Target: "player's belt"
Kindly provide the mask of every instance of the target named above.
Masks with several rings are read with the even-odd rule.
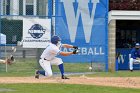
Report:
[[[44,58],[39,58],[44,60],[51,61]]]

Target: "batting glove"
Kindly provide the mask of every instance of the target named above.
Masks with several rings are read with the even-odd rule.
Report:
[[[78,46],[73,46],[74,49],[78,49]]]
[[[74,49],[73,54],[78,54],[79,51],[76,49]]]

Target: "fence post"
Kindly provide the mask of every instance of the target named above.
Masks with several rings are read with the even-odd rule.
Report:
[[[26,50],[23,50],[23,58],[26,58]]]

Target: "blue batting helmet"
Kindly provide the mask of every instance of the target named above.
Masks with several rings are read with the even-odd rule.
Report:
[[[55,37],[54,35],[51,39],[51,43],[55,44],[59,43],[57,42],[62,40],[61,39],[60,37],[55,35]]]

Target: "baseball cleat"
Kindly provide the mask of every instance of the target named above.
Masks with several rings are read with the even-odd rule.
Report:
[[[35,72],[35,78],[38,79],[39,79],[39,71],[37,69]]]
[[[63,74],[61,78],[64,79],[71,79],[65,76]]]

